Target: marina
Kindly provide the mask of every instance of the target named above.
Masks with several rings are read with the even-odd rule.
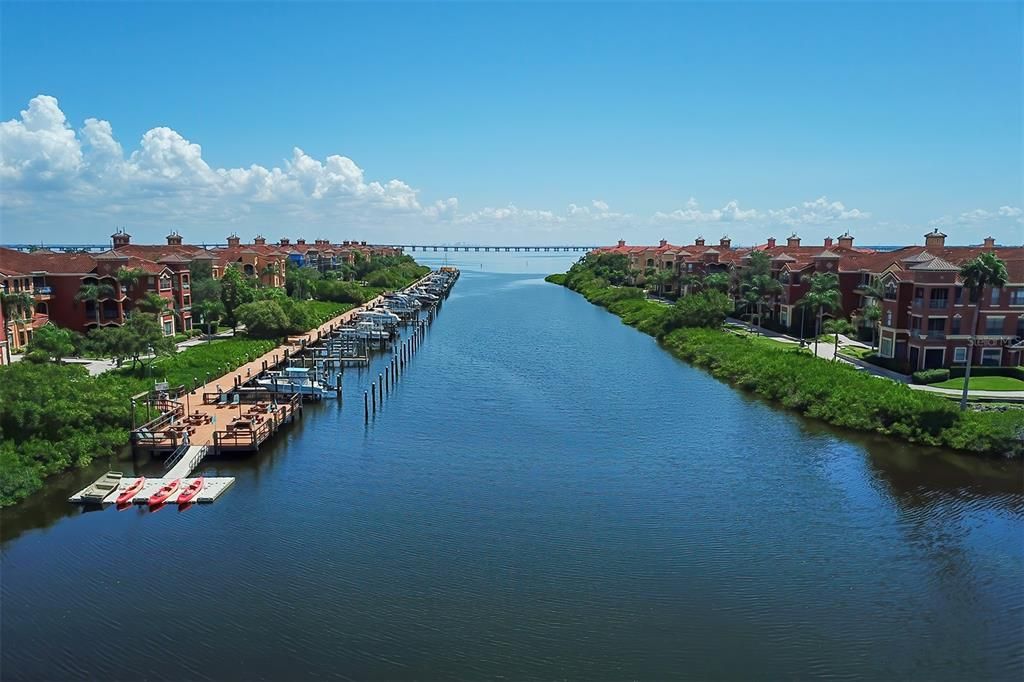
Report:
[[[194,388],[159,386],[145,396],[147,412],[155,410],[158,415],[132,428],[132,451],[166,457],[167,472],[150,480],[130,498],[132,503],[144,504],[165,485],[179,483],[182,487],[206,458],[229,453],[256,452],[285,426],[302,417],[304,402],[339,397],[347,364],[367,365],[372,351],[386,352],[392,344],[393,357],[371,390],[374,414],[422,339],[425,327],[434,321],[439,307],[460,275],[456,268],[443,268],[429,274],[399,292],[374,299],[331,320],[306,334],[289,337],[286,343],[212,381]],[[93,483],[67,498],[71,504],[112,505],[137,478],[116,476],[117,472],[109,472]],[[235,482],[231,477],[206,478],[193,502],[213,502]],[[400,327],[411,327],[409,338],[400,340]],[[369,396],[364,396],[365,418],[370,416]],[[422,303],[417,307],[409,306],[409,297]],[[397,301],[395,313],[388,306],[390,301]]]

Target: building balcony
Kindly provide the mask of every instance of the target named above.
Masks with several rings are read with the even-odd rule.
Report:
[[[928,308],[933,309],[947,309],[949,306],[948,299],[930,299]]]
[[[52,295],[52,288],[49,286],[40,286],[34,288],[33,293],[34,298],[38,301],[47,300],[51,299]]]
[[[945,340],[946,336],[945,331],[931,330],[911,330],[911,335],[916,338],[924,340]]]
[[[912,307],[916,309],[923,308],[924,306],[924,298],[915,298],[912,302]]]

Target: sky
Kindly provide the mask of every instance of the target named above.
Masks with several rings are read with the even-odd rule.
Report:
[[[223,241],[226,235],[350,239],[389,243],[570,244],[690,242],[698,235],[748,245],[796,233],[808,243],[849,231],[860,244],[923,243],[923,234],[937,226],[956,244],[977,243],[990,234],[1003,244],[1024,243],[1022,2],[778,3],[325,3],[285,2],[18,3],[0,2],[0,243],[104,243],[115,228],[126,228],[137,242],[158,242],[174,228],[189,241]]]

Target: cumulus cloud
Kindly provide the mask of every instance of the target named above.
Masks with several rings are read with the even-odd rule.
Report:
[[[88,117],[79,131],[73,130],[55,97],[39,94],[16,119],[0,122],[0,192],[7,215],[37,217],[42,206],[55,213],[62,209],[80,215],[130,214],[134,220],[153,218],[189,222],[236,221],[257,211],[266,218],[286,217],[327,222],[334,220],[360,221],[371,224],[409,216],[424,222],[453,219],[459,207],[454,197],[421,204],[418,191],[402,180],[372,181],[352,159],[337,154],[318,160],[296,147],[280,167],[212,168],[203,157],[203,148],[169,127],[156,127],[144,133],[137,147],[127,155],[108,121]]]
[[[797,225],[812,225],[825,224],[841,220],[856,220],[870,218],[870,213],[854,208],[847,208],[841,201],[831,201],[823,196],[815,200],[802,202],[801,204],[779,209],[770,209],[742,208],[737,200],[730,201],[720,208],[702,209],[696,199],[691,197],[683,207],[669,212],[658,212],[654,214],[655,221],[687,223],[734,223]]]

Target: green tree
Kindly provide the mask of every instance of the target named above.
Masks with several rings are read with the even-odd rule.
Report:
[[[199,303],[214,301],[221,303],[221,285],[219,281],[211,278],[197,281],[193,280],[191,287],[191,298],[193,306]]]
[[[213,279],[212,267],[212,263],[210,259],[197,259],[192,260],[189,265],[189,268],[192,286],[194,287],[197,282]]]
[[[882,317],[882,308],[878,303],[872,302],[862,309],[860,319],[871,328],[871,348],[875,351],[877,343],[877,337],[878,327]]]
[[[135,302],[135,308],[143,313],[158,315],[170,307],[170,301],[156,293],[152,292],[148,292]]]
[[[645,288],[659,296],[663,293],[665,285],[672,281],[674,274],[672,270],[668,269],[664,269],[648,268],[645,274]]]
[[[967,405],[971,367],[974,361],[974,349],[976,345],[982,304],[986,287],[996,288],[1004,286],[1008,280],[1008,274],[1004,262],[993,252],[986,252],[961,265],[960,274],[964,287],[970,294],[969,300],[973,303],[974,315],[971,335],[968,341],[968,348],[960,410],[965,412]]]
[[[255,300],[255,292],[251,282],[237,268],[230,266],[225,271],[220,281],[221,291],[221,301],[223,305],[226,322],[231,325],[233,331],[237,327],[238,321],[236,312],[239,307]]]
[[[94,306],[95,320],[96,324],[100,325],[100,309],[99,300],[113,295],[114,291],[113,287],[106,283],[98,283],[96,284],[85,284],[80,287],[74,298],[76,301],[85,302],[92,302]]]
[[[126,323],[117,329],[119,340],[119,349],[124,355],[132,360],[132,369],[139,365],[145,366],[142,356],[150,354],[156,356],[173,354],[176,348],[172,338],[165,335],[155,314],[141,313],[132,316]]]
[[[841,296],[838,278],[834,273],[815,273],[810,280],[810,288],[801,301],[815,312],[816,321],[814,351],[816,356],[818,347],[818,338],[822,332],[823,315],[826,309],[833,313],[841,310]]]
[[[141,279],[148,275],[142,268],[132,268],[120,267],[116,274],[117,279],[123,291],[127,294],[133,291]]]
[[[285,272],[286,280],[285,285],[287,294],[292,297],[298,300],[307,300],[312,294],[316,285],[321,278],[319,271],[314,268],[308,267],[300,267],[289,264]]]
[[[851,333],[854,329],[853,325],[845,319],[839,318],[825,321],[824,328],[825,333],[834,334],[834,340],[833,361],[837,360],[839,337],[840,334],[846,335]]]
[[[236,313],[238,321],[245,325],[247,334],[254,338],[278,338],[288,333],[291,328],[291,321],[288,315],[282,308],[279,302],[272,300],[261,300],[242,304],[237,308]]]
[[[213,322],[219,321],[220,317],[224,314],[224,308],[220,300],[206,300],[193,304],[192,313],[198,317],[200,324],[206,325],[208,336],[211,332]]]
[[[723,293],[728,293],[730,286],[730,278],[728,274],[724,272],[717,272],[706,275],[701,283],[704,289],[719,291]]]
[[[680,298],[673,306],[671,314],[664,323],[664,333],[680,327],[698,327],[717,328],[721,327],[729,313],[733,308],[733,304],[728,296],[718,290],[706,290],[701,292],[687,295]]]
[[[10,321],[28,319],[32,317],[35,302],[31,294],[24,291],[19,292],[3,293],[0,297],[0,304],[2,304],[5,319]]]
[[[27,358],[36,360],[47,361],[52,360],[59,364],[63,358],[72,355],[74,351],[74,346],[72,334],[69,330],[58,327],[51,323],[43,326],[35,331],[28,345]]]

